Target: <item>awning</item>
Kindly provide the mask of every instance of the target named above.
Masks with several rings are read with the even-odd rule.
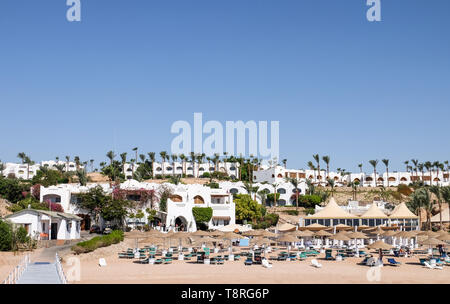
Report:
[[[213,216],[212,218],[213,220],[217,220],[230,221],[231,219],[231,217],[229,216]]]

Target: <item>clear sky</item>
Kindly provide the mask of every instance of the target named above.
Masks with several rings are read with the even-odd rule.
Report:
[[[135,146],[142,152],[169,150],[174,135],[169,132],[175,120],[193,121],[193,112],[203,112],[204,120],[235,121],[280,120],[280,153],[291,168],[305,168],[314,153],[331,156],[333,170],[337,167],[358,172],[357,164],[363,162],[365,170],[370,171],[369,159],[390,158],[392,170],[404,170],[403,160],[415,158],[425,161],[448,160],[450,147],[450,0],[382,0],[382,22],[368,22],[366,0],[82,0],[81,22],[68,22],[66,0],[1,0],[0,5],[0,160],[17,162],[16,153],[24,151],[35,161],[79,155],[83,160],[103,161],[107,151],[128,152]]]

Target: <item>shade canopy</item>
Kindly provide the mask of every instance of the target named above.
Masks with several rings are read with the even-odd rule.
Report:
[[[226,226],[225,226],[218,229],[219,231],[226,232],[237,232],[235,231],[242,232],[246,232],[252,229],[244,226],[236,224],[231,224]]]
[[[353,239],[365,239],[370,238],[367,235],[361,232],[351,232],[347,233],[347,236]]]
[[[268,231],[263,231],[261,234],[261,236],[268,238],[271,238],[278,237],[278,234]]]
[[[389,216],[392,219],[418,219],[418,216],[417,216],[410,211],[404,202],[403,202],[397,206]]]
[[[375,204],[377,203],[373,203],[371,207],[362,215],[361,216],[362,219],[387,219],[388,217],[384,212],[380,210],[380,208]]]
[[[435,246],[440,245],[446,245],[446,242],[439,240],[435,238],[430,237],[422,241],[419,241],[420,244],[423,245]]]
[[[360,217],[358,217],[349,213],[345,211],[338,205],[333,197],[332,197],[327,205],[321,210],[313,215],[310,215],[305,218],[309,219],[356,219]]]
[[[431,231],[424,231],[422,232],[421,232],[417,235],[421,236],[425,236],[430,237],[432,238],[440,236],[439,235],[439,233]]]
[[[399,233],[392,230],[388,230],[388,231],[382,233],[383,236],[388,237],[395,236]]]
[[[325,237],[334,235],[330,233],[322,230],[320,231],[319,231],[315,233],[314,232],[314,236],[323,237]]]
[[[375,242],[374,243],[367,246],[367,248],[372,249],[379,249],[388,250],[394,248],[394,247],[390,245],[383,242],[383,241],[380,240]]]
[[[286,242],[291,243],[298,242],[298,239],[295,237],[291,235],[286,234],[282,236],[278,238],[277,237],[277,242]]]
[[[248,236],[261,236],[263,232],[262,230],[249,230],[251,231],[244,232],[243,235]]]
[[[261,237],[257,237],[253,239],[252,238],[251,243],[256,244],[269,244],[274,241],[271,240],[267,238]]]
[[[222,239],[230,240],[239,239],[243,239],[244,237],[238,234],[232,232],[228,232],[221,236]]]
[[[277,227],[277,230],[283,232],[291,231],[296,230],[297,227],[293,225],[288,223],[285,223]]]
[[[346,235],[347,234],[342,233],[338,233],[336,234],[331,236],[330,239],[344,241],[349,241],[350,239],[351,238]]]
[[[338,230],[348,230],[352,229],[352,227],[344,224],[339,224],[333,227],[337,228],[335,229]]]
[[[308,230],[315,231],[327,229],[328,227],[325,226],[317,223],[316,223],[309,225],[305,227],[302,227],[302,230]]]
[[[198,236],[203,237],[210,236],[210,233],[209,233],[205,231],[197,230],[196,232],[192,233],[191,232],[191,236]]]

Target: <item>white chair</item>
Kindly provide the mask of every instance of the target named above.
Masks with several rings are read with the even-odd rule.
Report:
[[[107,265],[106,260],[104,258],[100,258],[99,261],[99,266],[102,267],[106,267]]]
[[[435,269],[442,270],[443,268],[439,266],[435,265],[430,265],[426,260],[424,263],[425,267],[427,267],[429,269]]]
[[[312,267],[313,266],[317,268],[322,268],[322,265],[315,259],[311,260]]]
[[[263,259],[262,262],[262,266],[265,268],[272,268],[272,264],[269,263],[267,259]]]

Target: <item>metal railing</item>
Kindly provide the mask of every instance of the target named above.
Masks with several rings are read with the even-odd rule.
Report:
[[[26,254],[17,266],[10,272],[8,276],[2,283],[3,284],[16,284],[20,278],[27,269],[29,264],[30,264],[30,258],[29,254]]]
[[[67,279],[63,270],[58,253],[56,253],[55,258],[55,264],[59,278],[60,278],[62,284],[67,284]]]

